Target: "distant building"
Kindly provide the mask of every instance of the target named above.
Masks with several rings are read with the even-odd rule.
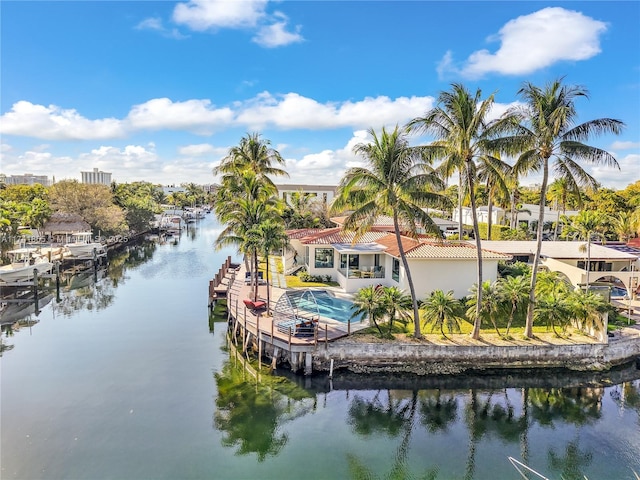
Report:
[[[26,173],[22,175],[15,175],[3,176],[5,185],[29,185],[40,184],[44,186],[50,186],[51,183],[46,175],[35,175],[30,173]]]
[[[315,198],[319,202],[326,205],[329,205],[335,196],[336,186],[311,185],[297,184],[290,184],[288,185],[276,185],[279,193],[282,199],[289,204],[291,204],[290,199],[292,193],[301,193]]]
[[[98,170],[98,168],[94,168],[92,172],[81,172],[82,180],[82,184],[94,184],[111,185],[111,173],[103,172]]]

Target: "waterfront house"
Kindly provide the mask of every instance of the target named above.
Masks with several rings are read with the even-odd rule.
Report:
[[[577,287],[588,283],[592,285],[597,282],[616,283],[616,279],[623,283],[627,291],[635,292],[638,286],[640,263],[640,252],[627,251],[611,248],[592,242],[588,245],[586,241],[544,241],[541,245],[541,266],[550,270],[563,273],[572,284]],[[482,240],[483,249],[513,256],[513,261],[521,261],[532,265],[536,249],[536,241],[488,241]]]
[[[295,267],[305,267],[309,274],[330,278],[338,283],[345,293],[354,293],[367,285],[395,286],[405,291],[409,289],[405,270],[402,264],[395,235],[383,227],[377,226],[356,241],[354,233],[342,231],[340,227],[327,229],[306,229],[289,231],[290,244],[296,254],[286,254],[285,267],[289,272]],[[402,236],[402,241],[418,298],[423,298],[438,289],[445,291],[452,290],[457,298],[466,297],[477,278],[477,251],[475,246],[462,242],[451,242],[422,237],[417,240]],[[510,255],[483,250],[483,275],[485,280],[493,281],[497,279],[497,261],[511,259]]]

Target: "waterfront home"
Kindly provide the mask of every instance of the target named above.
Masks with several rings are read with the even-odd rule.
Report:
[[[338,283],[344,292],[353,293],[366,286],[372,285],[395,286],[408,292],[409,288],[405,270],[402,264],[395,235],[378,225],[356,241],[353,233],[343,231],[339,228],[293,230],[288,232],[291,246],[295,253],[287,253],[285,260],[285,269],[290,272],[295,267],[305,267],[309,274],[329,278]],[[466,297],[477,278],[477,251],[475,246],[462,242],[450,242],[421,237],[417,240],[402,236],[401,240],[409,265],[417,296],[423,298],[435,290],[452,291],[457,298]],[[511,259],[510,255],[483,250],[483,279],[491,281],[497,280],[497,261]]]
[[[529,230],[534,230],[539,218],[540,207],[536,204],[522,204],[517,210],[517,224]],[[561,216],[571,217],[575,216],[580,212],[573,210],[555,210],[549,207],[544,207],[544,223],[550,224],[561,221]],[[493,225],[509,225],[510,212],[494,205],[491,211],[491,220]],[[488,206],[479,206],[476,210],[477,217],[479,223],[488,223],[489,217],[489,210]],[[469,207],[462,207],[461,211],[463,224],[469,226],[473,225],[472,209]],[[453,211],[451,218],[457,222],[460,216],[457,206]]]
[[[587,284],[592,285],[597,282],[616,283],[616,279],[623,283],[627,292],[635,292],[638,287],[640,264],[640,252],[622,251],[591,242],[588,246],[586,241],[544,241],[541,245],[541,266],[550,270],[563,273],[572,284],[576,287]],[[537,245],[535,241],[488,241],[482,240],[483,249],[513,256],[513,261],[521,261],[532,265]]]

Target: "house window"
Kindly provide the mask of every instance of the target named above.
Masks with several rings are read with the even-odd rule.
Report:
[[[340,269],[345,269],[347,268],[348,256],[345,254],[341,254],[340,257]]]
[[[315,268],[333,268],[334,264],[334,257],[332,248],[316,248],[315,251]]]
[[[399,282],[400,264],[400,263],[399,259],[393,259],[392,272],[392,279],[397,282]]]
[[[359,267],[359,255],[349,255],[349,269],[358,269]]]

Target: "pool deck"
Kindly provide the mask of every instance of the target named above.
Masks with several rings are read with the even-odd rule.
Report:
[[[242,264],[237,270],[228,273],[222,283],[227,285],[227,305],[230,321],[234,326],[234,333],[241,329],[244,338],[251,335],[277,347],[296,352],[303,352],[312,351],[317,348],[319,344],[326,343],[348,336],[352,332],[362,328],[361,324],[351,325],[339,322],[331,322],[325,317],[320,317],[316,334],[312,336],[304,336],[281,332],[273,320],[273,309],[282,295],[288,290],[284,288],[271,286],[269,293],[269,310],[252,310],[245,305],[243,300],[251,298],[251,285],[245,285],[245,268]],[[267,287],[266,282],[258,286],[258,299],[267,302]]]

